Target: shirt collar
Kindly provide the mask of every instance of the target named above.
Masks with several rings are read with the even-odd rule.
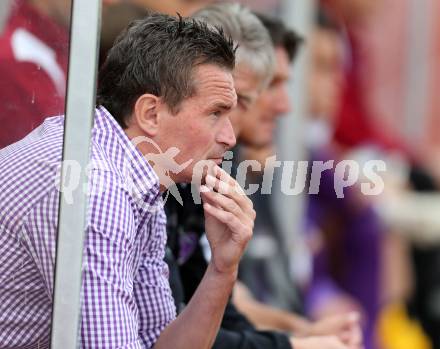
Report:
[[[106,108],[100,105],[96,110],[95,125],[95,129],[110,132],[114,134],[126,157],[129,163],[131,179],[135,188],[139,194],[143,197],[147,195],[151,199],[152,196],[156,197],[160,195],[160,185],[159,178],[151,166],[138,149],[134,145],[127,136],[125,132]]]

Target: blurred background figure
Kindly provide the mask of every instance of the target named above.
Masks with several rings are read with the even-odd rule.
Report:
[[[369,204],[373,209],[372,216],[360,225],[353,236],[359,236],[361,231],[371,239],[374,234],[373,222],[377,223],[376,255],[366,251],[368,244],[358,250],[374,261],[381,271],[377,276],[376,300],[380,306],[377,321],[368,320],[375,345],[396,348],[425,348],[430,346],[420,327],[420,322],[432,341],[435,348],[439,347],[438,333],[440,314],[438,310],[438,291],[439,279],[433,276],[437,273],[439,252],[438,239],[433,239],[440,231],[436,221],[426,208],[429,204],[437,208],[440,203],[439,196],[434,194],[438,189],[435,166],[432,165],[439,147],[433,145],[433,133],[438,134],[432,127],[440,118],[440,113],[432,113],[439,104],[430,97],[438,77],[429,77],[429,70],[435,71],[437,65],[430,63],[434,59],[439,37],[434,24],[439,20],[440,8],[435,1],[427,1],[422,4],[412,1],[403,2],[391,0],[364,1],[322,0],[323,8],[338,22],[344,49],[344,80],[339,106],[334,113],[334,130],[332,139],[343,158],[356,159],[361,163],[369,159],[383,159],[387,164],[384,195],[375,198]],[[349,246],[345,246],[340,252],[334,251],[328,262],[335,263],[344,255],[350,254]],[[334,236],[327,244],[327,248],[340,244]],[[355,214],[344,215],[344,223],[353,220]],[[372,286],[365,280],[357,280],[365,289]],[[345,265],[336,269],[340,274],[352,266]],[[412,52],[417,52],[418,59],[413,59]],[[426,264],[436,267],[428,271]],[[419,194],[420,190],[424,192],[423,198]],[[428,247],[426,239],[431,240]],[[432,193],[427,198],[426,192]],[[425,240],[422,247],[420,240]],[[420,37],[427,38],[421,42]],[[387,234],[377,234],[381,231]]]
[[[2,126],[0,130],[0,149],[20,139],[41,123],[45,117],[62,114],[64,110],[68,55],[70,12],[71,0],[18,0],[10,2],[9,16],[0,37],[0,122]]]
[[[387,165],[386,194],[372,199],[364,196],[357,185],[347,190],[344,200],[337,199],[334,190],[334,170],[324,171],[318,196],[309,195],[306,215],[311,251],[314,257],[310,284],[304,293],[308,313],[318,318],[336,311],[360,310],[364,316],[366,345],[370,348],[426,348],[431,345],[420,326],[420,322],[436,347],[438,294],[436,272],[425,268],[427,264],[438,266],[438,223],[428,206],[439,207],[440,199],[436,193],[426,197],[426,192],[436,190],[436,171],[439,167],[434,165],[433,145],[428,157],[410,137],[416,130],[405,130],[408,120],[402,120],[405,112],[405,87],[416,96],[415,88],[405,81],[406,69],[412,70],[406,51],[410,43],[405,33],[415,29],[408,26],[409,9],[396,1],[322,1],[321,12],[326,11],[326,16],[320,16],[319,25],[305,43],[312,52],[309,67],[308,92],[309,101],[306,146],[315,160],[333,160],[354,159],[361,165],[370,159],[383,159]],[[264,234],[259,238],[257,221],[255,237],[242,264],[242,279],[246,281],[254,297],[272,304],[276,293],[266,294],[275,284],[265,279],[266,269],[279,258],[283,249],[274,243],[277,234]],[[267,131],[259,134],[257,126],[244,127],[242,135],[253,137],[259,144],[241,150],[242,159],[258,159],[263,165],[268,157],[276,152],[273,144],[265,147],[267,135],[273,135],[275,119],[261,118],[258,124]],[[290,109],[282,110],[283,92],[278,90],[277,97],[272,102],[272,115],[282,115]],[[266,231],[273,231],[267,212],[273,209],[269,204],[263,209],[257,204],[257,211],[264,211],[263,225]],[[244,271],[250,255],[261,262],[254,272]],[[439,113],[431,113],[438,101],[429,100],[429,124],[439,120]],[[417,233],[431,239],[430,247],[412,243]],[[438,52],[438,28],[431,26],[433,52]],[[434,139],[432,128],[427,127],[418,138],[423,142]],[[279,285],[289,279],[280,277],[280,269],[270,275]],[[423,198],[407,192],[409,187],[425,191]],[[406,194],[392,197],[396,186]],[[430,16],[438,18],[438,7],[429,2],[435,11]],[[264,114],[265,107],[261,104],[256,115]],[[433,75],[431,86],[437,86],[438,78]],[[259,182],[254,178],[259,175],[254,172],[250,183]],[[410,114],[410,120],[415,120],[417,115]],[[274,110],[281,104],[280,113]],[[290,296],[296,294],[293,287]]]
[[[293,281],[289,269],[289,252],[286,248],[285,238],[281,232],[270,201],[270,196],[258,191],[250,195],[257,213],[253,238],[240,265],[239,278],[250,292],[244,291],[243,286],[238,288],[235,297],[237,305],[248,317],[261,326],[292,331],[295,326],[295,320],[291,312],[303,313],[303,306],[301,298],[296,286]],[[249,171],[247,178],[248,185],[262,185],[266,158],[272,155],[275,151],[274,137],[278,119],[286,114],[291,107],[287,92],[287,84],[290,77],[290,65],[295,58],[302,41],[295,32],[286,27],[281,21],[259,14],[260,19],[268,30],[275,48],[275,56],[276,62],[274,76],[269,85],[258,98],[256,103],[241,116],[241,131],[239,140],[243,146],[236,150],[236,159],[237,164],[244,160],[258,160],[261,164],[261,171]],[[258,306],[255,300],[285,311],[270,315]]]
[[[374,328],[379,310],[380,276],[380,247],[384,228],[371,203],[360,191],[360,187],[353,187],[345,191],[343,198],[338,197],[334,189],[337,182],[344,179],[339,177],[333,168],[322,172],[318,193],[307,195],[308,203],[306,213],[308,237],[313,256],[313,271],[310,284],[305,293],[308,314],[314,318],[320,318],[341,312],[360,311],[363,315],[365,327],[364,336],[366,348],[374,348]],[[344,49],[342,36],[337,26],[326,17],[324,12],[320,12],[317,26],[310,38],[311,61],[308,86],[309,90],[309,116],[307,138],[311,161],[332,161],[336,163],[349,157],[345,150],[333,141],[336,114],[339,109],[344,86],[343,81]],[[313,183],[314,177],[309,182]]]
[[[208,4],[216,2],[215,0],[169,0],[165,1],[147,0],[130,0],[130,2],[136,5],[155,11],[165,13],[172,15],[176,15],[176,12],[184,16],[188,16],[192,14]]]

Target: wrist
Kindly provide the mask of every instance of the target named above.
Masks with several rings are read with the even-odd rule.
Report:
[[[303,338],[295,336],[293,337],[294,336],[290,337],[290,343],[293,349],[300,349],[311,348],[309,347],[311,346],[306,344],[308,343],[310,338],[312,338],[313,337]],[[317,346],[313,346],[314,349]]]
[[[238,273],[238,265],[231,268],[227,268],[227,269],[217,267],[215,263],[211,260],[208,265],[207,271],[215,277],[219,278],[224,279],[225,282],[230,281],[233,285],[237,279]]]
[[[313,323],[306,319],[306,318],[301,317],[297,319],[295,319],[295,326],[296,328],[295,333],[299,336],[303,337],[312,335],[314,331],[313,330]]]
[[[290,344],[292,348],[293,349],[301,349],[302,346],[301,339],[298,339],[298,337],[290,337],[289,340],[290,340]]]

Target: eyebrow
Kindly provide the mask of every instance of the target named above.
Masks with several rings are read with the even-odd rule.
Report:
[[[217,109],[221,109],[224,111],[228,111],[232,109],[234,105],[234,103],[216,102],[209,106],[208,105],[208,109],[211,110]]]
[[[247,103],[251,103],[252,101],[252,97],[241,94],[237,94],[237,99],[239,99],[243,100]]]
[[[271,84],[275,83],[276,81],[276,83],[282,81],[289,81],[291,78],[291,74],[284,74],[274,77],[270,83]]]

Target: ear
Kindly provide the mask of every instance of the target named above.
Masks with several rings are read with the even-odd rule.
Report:
[[[150,94],[144,94],[139,97],[136,102],[134,108],[134,114],[133,120],[139,128],[149,136],[153,137],[157,134],[159,127],[159,116],[160,98],[154,95]]]

